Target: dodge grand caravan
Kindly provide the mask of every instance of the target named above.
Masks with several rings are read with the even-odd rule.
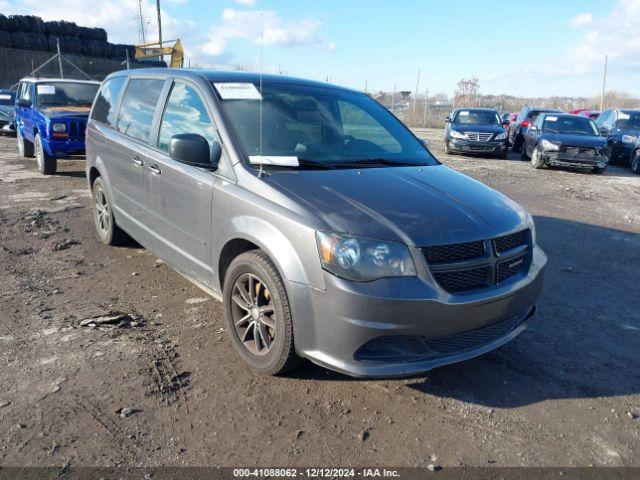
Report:
[[[102,85],[94,103],[87,129],[87,176],[93,197],[93,214],[98,236],[106,244],[116,244],[127,234],[160,257],[189,280],[222,301],[230,341],[244,360],[259,371],[275,374],[294,367],[301,357],[349,375],[383,377],[411,375],[489,352],[519,335],[534,317],[536,300],[541,290],[546,257],[537,244],[533,219],[525,210],[501,194],[439,163],[419,139],[389,112],[365,94],[327,84],[276,76],[183,70],[143,70],[113,73]]]

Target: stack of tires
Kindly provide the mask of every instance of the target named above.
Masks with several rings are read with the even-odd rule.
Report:
[[[92,28],[80,26],[72,22],[64,21],[43,21],[40,17],[29,15],[12,15],[8,17],[0,14],[0,47],[35,51],[56,52],[58,43],[63,54],[70,54],[109,59],[121,62],[127,59],[127,51],[131,60],[135,58],[135,47],[131,45],[115,45],[108,42],[107,33],[103,28]]]

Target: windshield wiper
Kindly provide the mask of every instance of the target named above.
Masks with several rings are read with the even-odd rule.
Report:
[[[391,166],[425,166],[411,162],[403,161],[398,161],[381,158],[370,158],[368,159],[359,159],[355,160],[338,162],[332,164],[338,167],[344,168],[348,168],[352,166],[357,167],[368,167]]]

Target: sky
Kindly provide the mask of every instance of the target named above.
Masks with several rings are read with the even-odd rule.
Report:
[[[201,68],[258,70],[262,61],[264,71],[320,80],[368,91],[415,90],[418,70],[420,74],[419,92],[452,94],[459,79],[478,76],[483,94],[508,94],[526,97],[551,96],[597,96],[602,88],[604,57],[609,56],[607,89],[640,95],[640,0],[582,0],[578,1],[538,0],[534,2],[483,2],[468,0],[452,2],[421,0],[372,1],[368,0],[162,0],[163,38],[181,38],[185,46],[187,62]],[[102,26],[113,43],[138,43],[138,30],[136,19],[138,0],[57,0],[53,2],[38,0],[0,0],[0,12],[4,14],[37,14],[48,20],[70,20],[86,26]],[[157,37],[155,0],[142,0],[148,40]]]

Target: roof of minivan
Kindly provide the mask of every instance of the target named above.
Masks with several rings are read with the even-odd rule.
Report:
[[[490,108],[472,107],[470,108],[458,108],[455,110],[474,111],[485,111],[494,112],[498,111],[494,108]]]
[[[38,77],[26,77],[20,80],[22,82],[26,81],[36,83],[56,82],[75,83],[82,83],[98,85],[101,83],[98,81],[89,80],[67,79],[56,78]]]
[[[187,77],[200,77],[210,82],[233,83],[251,83],[258,84],[260,81],[260,74],[253,72],[245,72],[187,69],[157,68],[144,68],[146,69],[123,70],[114,73],[109,77],[123,75],[158,75],[169,76],[173,75]],[[264,84],[276,84],[303,85],[351,91],[355,90],[323,82],[316,81],[292,77],[268,74],[262,74],[262,80]]]

